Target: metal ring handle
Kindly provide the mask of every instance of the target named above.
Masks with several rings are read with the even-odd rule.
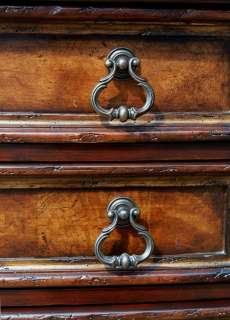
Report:
[[[113,200],[109,205],[107,211],[108,217],[113,221],[110,225],[102,230],[102,232],[96,240],[94,250],[95,254],[99,261],[114,268],[123,269],[127,269],[136,268],[138,264],[142,262],[148,258],[151,254],[155,245],[151,236],[145,227],[135,222],[136,219],[140,212],[139,208],[136,205],[130,198],[124,197],[120,197]],[[129,224],[136,230],[138,234],[144,238],[146,245],[146,249],[142,254],[138,255],[134,254],[130,255],[126,253],[122,253],[121,255],[117,256],[107,256],[102,253],[101,246],[104,241],[116,227],[123,227],[128,225]]]
[[[109,71],[108,75],[100,80],[93,90],[91,97],[91,103],[96,113],[100,115],[109,117],[110,120],[117,119],[121,121],[121,122],[125,122],[130,119],[135,120],[140,116],[145,113],[150,109],[153,104],[154,100],[154,95],[153,90],[146,80],[137,75],[135,71],[140,62],[139,60],[130,49],[124,48],[119,48],[110,52],[105,63],[105,64]],[[114,107],[109,109],[106,109],[101,106],[99,102],[99,96],[104,89],[107,88],[108,83],[115,79],[126,79],[130,77],[137,82],[138,86],[141,86],[144,90],[146,94],[146,101],[144,105],[140,108],[123,106]]]

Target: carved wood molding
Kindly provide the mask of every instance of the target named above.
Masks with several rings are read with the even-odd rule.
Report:
[[[117,7],[109,8],[93,6],[77,6],[69,7],[62,5],[45,6],[45,5],[32,6],[32,1],[31,5],[23,6],[0,6],[0,34],[12,33],[17,34],[61,34],[65,35],[84,34],[94,35],[101,34],[126,35],[137,35],[147,37],[157,35],[197,35],[221,37],[224,36],[229,36],[230,32],[229,28],[230,14],[229,10],[213,10],[209,9],[205,10],[195,9],[172,9],[149,9],[121,7]],[[110,23],[116,21],[115,25]]]
[[[131,305],[114,305],[110,306],[102,305],[95,306],[65,307],[35,308],[6,308],[2,311],[1,318],[4,320],[14,320],[18,319],[18,313],[20,310],[20,320],[36,320],[39,318],[46,320],[50,320],[50,318],[60,319],[87,320],[93,317],[99,320],[109,319],[134,320],[159,320],[157,319],[166,320],[170,319],[175,320],[181,320],[185,318],[192,320],[221,319],[227,319],[230,315],[229,300],[218,300],[216,301],[202,301],[180,302],[178,307],[178,302],[170,303],[159,303]]]
[[[213,10],[187,9],[162,9],[118,7],[112,7],[80,6],[65,7],[60,5],[46,6],[11,6],[0,6],[0,20],[9,19],[14,19],[7,22],[9,23],[19,21],[27,21],[32,19],[36,22],[47,21],[51,22],[60,21],[65,21],[80,22],[89,21],[94,22],[100,20],[100,24],[103,21],[126,21],[130,22],[134,18],[136,22],[162,22],[165,24],[173,22],[190,23],[196,22],[205,23],[209,22],[226,23],[230,23],[230,12],[223,10]]]
[[[192,269],[174,268],[170,270],[156,270],[144,269],[131,273],[123,272],[122,277],[118,277],[116,273],[107,272],[106,270],[86,270],[82,264],[81,269],[77,270],[75,264],[75,270],[70,271],[55,271],[54,267],[52,271],[52,265],[48,270],[48,266],[44,269],[42,263],[40,271],[32,269],[36,266],[31,264],[30,270],[23,271],[23,265],[20,270],[15,263],[15,271],[11,266],[12,272],[8,271],[2,267],[3,273],[0,274],[0,288],[26,288],[41,287],[45,288],[50,287],[87,287],[94,286],[94,287],[107,285],[108,286],[113,286],[117,285],[121,286],[144,285],[159,285],[170,284],[174,285],[179,284],[204,283],[229,283],[230,279],[230,271],[229,267],[215,267]],[[95,268],[95,264],[91,266]]]

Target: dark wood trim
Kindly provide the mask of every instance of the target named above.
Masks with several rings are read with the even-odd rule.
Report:
[[[116,286],[149,285],[175,285],[182,284],[205,283],[230,283],[230,271],[229,267],[221,268],[195,268],[185,269],[181,268],[162,270],[140,270],[129,272],[119,271],[119,277],[117,272],[85,270],[73,271],[42,271],[38,272],[32,271],[17,271],[7,272],[7,267],[5,267],[5,271],[0,273],[0,289],[21,288],[38,288],[61,287],[81,287]]]
[[[52,5],[50,6],[32,6],[20,5],[16,6],[4,5],[0,7],[0,21],[7,19],[9,23],[19,21],[27,21],[33,19],[34,22],[49,21],[50,23],[56,21],[70,21],[74,22],[85,21],[89,21],[93,22],[98,21],[130,21],[160,22],[167,23],[171,22],[190,23],[200,22],[201,23],[213,22],[222,23],[230,23],[230,12],[225,10],[213,10],[179,9],[162,9],[140,8],[118,7],[101,7],[86,5],[70,7]]]
[[[47,162],[51,163],[58,162],[66,163],[73,162],[127,162],[131,161],[135,162],[166,161],[189,161],[230,160],[230,142],[196,143],[164,143],[148,144],[141,143],[131,144],[125,143],[103,144],[97,144],[93,143],[89,144],[66,144],[62,143],[56,144],[36,144],[10,143],[0,144],[0,162]],[[18,142],[22,142],[19,138]]]
[[[86,21],[64,23],[55,22],[57,23],[46,23],[45,21],[41,23],[27,22],[2,21],[0,24],[0,34],[4,35],[8,34],[15,35],[30,35],[28,34],[44,35],[51,36],[49,35],[67,36],[71,37],[76,36],[106,36],[134,36],[143,37],[147,39],[152,37],[159,36],[176,37],[181,36],[208,37],[213,37],[216,39],[230,38],[230,30],[229,23],[191,23],[187,23],[169,22],[164,24],[163,22],[154,23],[150,22],[140,22],[136,23],[135,21],[129,23],[123,22],[114,23],[106,21],[89,23]]]
[[[91,35],[105,34],[114,35],[136,35],[148,37],[156,35],[178,36],[187,35],[226,37],[230,36],[229,22],[230,20],[230,12],[227,10],[220,10],[219,7],[215,10],[208,9],[204,10],[187,8],[179,9],[151,9],[120,7],[106,7],[87,5],[68,7],[63,5],[39,6],[34,6],[30,5],[22,5],[14,6],[4,5],[0,7],[0,34],[4,34],[8,33],[15,34],[36,34]],[[111,23],[116,20],[116,24]]]
[[[52,114],[32,113],[6,113],[0,113],[0,143],[57,143],[86,143],[143,142],[164,142],[187,141],[228,141],[230,138],[230,119],[229,114],[224,112],[218,113],[156,113],[145,115],[135,122],[129,122],[122,125],[116,121],[110,122],[105,119],[100,119],[96,114],[66,114],[56,113]]]
[[[222,319],[226,319],[230,317],[230,300],[219,300],[215,301],[202,301],[161,303],[130,305],[112,305],[108,306],[104,305],[92,306],[72,307],[70,306],[66,307],[32,308],[2,308],[1,319],[6,320],[17,320],[20,312],[20,320],[30,320],[41,319],[45,320],[56,319],[65,320],[69,319],[74,320],[88,320],[92,319],[99,320],[109,319],[134,320],[168,320],[169,318],[172,320],[179,320],[188,319],[193,320]]]
[[[186,162],[182,161],[170,162],[166,161],[161,163],[157,162],[137,162],[133,163],[127,162],[124,163],[120,162],[110,162],[104,165],[104,162],[100,163],[90,162],[86,164],[78,163],[58,163],[54,162],[46,163],[14,163],[0,164],[0,178],[1,180],[0,189],[56,189],[77,189],[87,189],[92,188],[96,189],[101,188],[107,188],[140,187],[157,188],[168,187],[179,188],[181,187],[222,186],[227,189],[230,182],[230,166],[228,161],[215,161],[216,163],[209,161]]]
[[[57,177],[61,176],[74,177],[89,175],[90,176],[120,176],[118,175],[127,176],[160,176],[195,175],[216,175],[214,174],[226,175],[230,175],[230,162],[226,161],[213,162],[209,161],[201,162],[193,162],[189,161],[187,162],[164,162],[134,163],[130,162],[124,163],[108,163],[104,164],[96,163],[82,163],[70,164],[72,163],[64,164],[56,163],[44,164],[32,164],[28,163],[22,164],[0,164],[0,176],[3,177],[40,177]]]
[[[105,127],[97,128],[94,127],[90,128],[57,128],[18,128],[10,127],[6,128],[0,127],[0,143],[70,143],[111,143],[120,142],[118,143],[127,142],[159,142],[192,141],[230,141],[230,127],[227,125],[222,127],[218,126],[206,126],[200,127],[196,126],[192,127],[175,126],[158,127],[129,127],[125,128],[117,127],[103,128]]]
[[[201,300],[222,299],[226,299],[230,298],[230,284],[226,283],[221,283],[219,284],[203,284],[183,285],[177,286],[173,285],[155,286],[133,286],[132,288],[123,286],[122,288],[118,287],[102,287],[92,288],[88,287],[82,288],[64,289],[28,289],[16,290],[12,289],[8,290],[0,290],[1,303],[1,307],[14,307],[49,306],[80,305],[91,305],[98,304],[98,300],[103,304],[119,304],[163,302],[172,301],[184,301]]]

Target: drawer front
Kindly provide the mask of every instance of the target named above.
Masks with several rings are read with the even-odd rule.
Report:
[[[111,50],[121,47],[126,47],[132,49],[140,60],[141,66],[139,73],[148,80],[155,92],[155,105],[151,108],[151,113],[185,112],[220,112],[229,111],[230,100],[229,95],[229,42],[225,40],[192,39],[175,38],[171,39],[165,38],[152,38],[148,39],[121,37],[114,39],[109,36],[83,38],[79,36],[70,37],[42,36],[38,37],[26,36],[8,37],[0,35],[0,67],[1,71],[0,90],[0,103],[1,111],[10,112],[18,112],[94,114],[90,101],[91,94],[94,87],[108,72],[104,64],[106,57]],[[145,101],[145,94],[142,88],[137,86],[136,82],[131,80],[124,81],[115,79],[101,95],[101,105],[108,106],[127,105],[141,107]]]
[[[87,143],[98,142],[132,142],[206,140],[229,140],[229,107],[230,103],[229,92],[229,12],[218,10],[174,10],[126,8],[70,7],[62,6],[56,8],[51,6],[45,7],[0,7],[0,68],[1,72],[0,87],[0,142],[51,142],[55,141]],[[113,49],[122,48],[130,48],[141,63],[138,67],[131,65],[136,74],[146,79],[147,83],[131,75],[126,65],[126,73],[129,73],[129,79],[117,79],[116,74],[111,77],[110,82],[98,98],[98,104],[108,113],[111,108],[116,108],[107,116],[95,112],[93,90],[98,83],[105,85],[105,79],[100,82],[111,70],[110,61],[104,66],[108,55]],[[146,102],[147,106],[139,118],[135,115]],[[152,88],[155,98],[150,93],[145,87]]]
[[[161,267],[201,267],[219,265],[228,265],[228,176],[226,171],[228,165],[219,166],[219,173],[216,165],[211,166],[202,164],[185,165],[178,163],[177,167],[153,164],[139,164],[137,168],[121,165],[117,167],[112,165],[106,167],[102,170],[98,167],[87,165],[82,167],[77,165],[48,166],[8,165],[1,165],[0,173],[2,178],[0,194],[1,203],[0,212],[0,255],[2,267],[13,261],[19,266],[22,261],[33,261],[33,268],[41,267],[41,259],[45,264],[54,263],[61,264],[64,269],[81,268],[86,263],[100,269],[104,269],[104,265],[95,258],[94,248],[97,237],[111,224],[114,216],[107,217],[107,207],[112,200],[122,197],[129,197],[140,210],[140,214],[135,221],[146,227],[147,231],[154,241],[154,248],[151,255],[142,266],[150,268]],[[104,255],[111,256],[124,253],[140,255],[146,249],[142,234],[135,231],[141,231],[126,220],[125,225],[116,224],[113,231],[108,233],[108,238],[100,245]],[[188,176],[190,170],[194,174]]]
[[[216,254],[225,255],[225,230],[227,197],[226,188],[217,186],[207,186],[203,187],[165,187],[157,188],[153,187],[143,188],[134,187],[130,188],[124,187],[118,188],[90,190],[72,189],[52,190],[48,189],[40,190],[1,190],[0,195],[1,206],[0,211],[0,258],[33,257],[45,258],[50,257],[94,257],[93,249],[95,241],[104,227],[108,226],[110,222],[107,216],[106,209],[110,201],[120,196],[130,197],[140,208],[140,222],[144,224],[155,241],[154,257],[158,257],[163,260],[167,256]],[[126,228],[117,228],[105,242],[104,251],[106,255],[116,255],[124,252],[140,254],[144,250],[145,244],[141,238],[136,235],[134,231]]]
[[[0,191],[0,294],[3,307],[57,306],[98,304],[139,303],[204,300],[229,298],[229,184],[228,163],[216,164],[204,163],[183,164],[179,162],[173,166],[168,164],[139,164],[134,168],[127,164],[106,166],[76,165],[13,165],[1,164],[0,169],[1,186]],[[134,219],[138,226],[126,220],[119,220],[120,224],[115,224],[105,241],[99,244],[103,258],[94,250],[97,238],[106,233],[111,222],[107,214],[107,208],[110,201],[121,197],[129,197],[140,210],[139,216]],[[147,232],[154,242],[153,250],[133,267],[128,269],[126,262],[119,265],[106,262],[125,253],[139,257],[146,250],[149,243],[144,241]],[[126,214],[123,208],[119,212],[119,218]]]

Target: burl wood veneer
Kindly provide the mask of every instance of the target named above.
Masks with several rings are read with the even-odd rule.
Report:
[[[126,38],[106,36],[99,37],[93,36],[71,36],[67,37],[25,35],[7,37],[1,34],[0,41],[0,103],[1,111],[8,112],[43,112],[54,113],[58,112],[71,113],[94,113],[90,105],[90,96],[94,85],[108,72],[103,63],[111,48],[122,47],[131,48],[141,60],[141,67],[139,71],[148,81],[156,93],[156,99],[152,112],[217,112],[228,111],[230,102],[229,91],[229,73],[230,65],[228,40],[188,39],[157,39],[146,39]],[[102,95],[101,104],[107,106],[123,104],[142,106],[145,100],[143,89],[139,88],[133,80],[126,81],[114,81]]]
[[[141,220],[146,226],[154,238],[155,242],[154,256],[174,255],[195,253],[202,254],[207,253],[212,254],[225,252],[226,194],[225,190],[220,187],[199,187],[195,188],[134,188],[130,189],[124,188],[101,190],[38,190],[1,190],[0,195],[1,206],[0,211],[0,258],[30,257],[63,257],[94,256],[93,249],[95,240],[103,227],[109,223],[105,213],[107,205],[112,199],[119,195],[131,197],[141,209]],[[140,254],[144,249],[144,244],[138,236],[131,230],[122,229],[114,233],[106,242],[104,250],[108,255],[126,252]]]

